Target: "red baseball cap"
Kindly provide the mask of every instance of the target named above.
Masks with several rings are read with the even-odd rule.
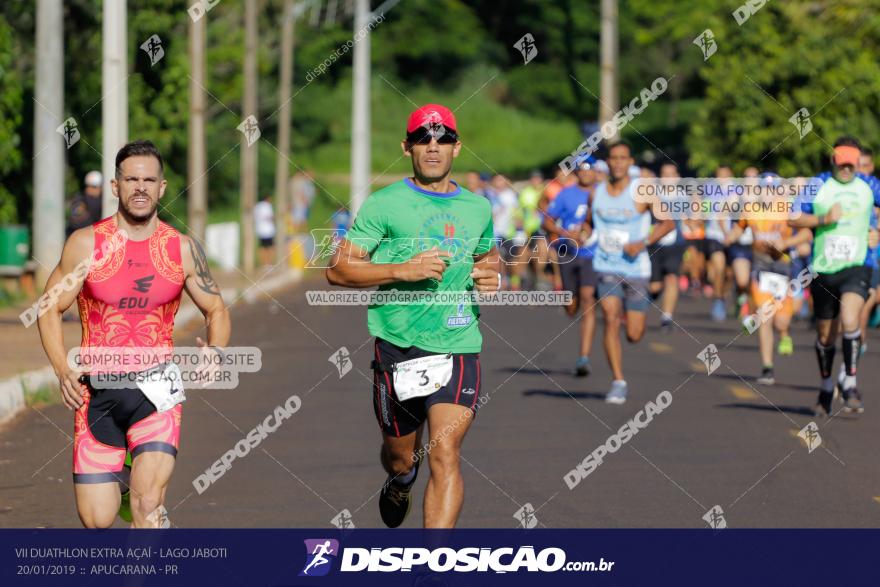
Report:
[[[428,127],[432,125],[441,124],[447,129],[457,133],[457,124],[453,113],[447,107],[437,104],[427,104],[414,110],[409,117],[407,125],[407,133],[411,133],[420,127]]]

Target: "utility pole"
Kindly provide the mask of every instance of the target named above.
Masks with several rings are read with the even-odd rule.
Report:
[[[351,155],[351,177],[350,210],[352,217],[356,215],[369,190],[371,158],[370,129],[370,33],[365,33],[355,42],[353,60],[352,130]],[[359,32],[365,29],[371,16],[368,0],[355,0],[354,34],[356,39]]]
[[[126,2],[105,0],[103,4],[102,51],[102,129],[103,133],[102,156],[102,168],[104,183],[102,199],[102,216],[106,217],[116,212],[119,201],[113,196],[109,181],[115,177],[115,158],[118,151],[128,140],[127,45],[127,15]]]
[[[243,132],[241,152],[241,214],[243,265],[244,272],[249,275],[253,273],[255,266],[255,233],[253,219],[253,211],[258,190],[257,161],[258,142],[254,141],[249,145],[248,132]],[[257,0],[245,0],[245,49],[244,72],[243,121],[249,116],[257,118]]]
[[[204,88],[206,87],[205,68],[206,24],[207,14],[195,20],[190,19],[189,28],[190,88],[189,102],[188,156],[187,222],[190,236],[196,238],[200,243],[204,243],[206,230],[208,181],[206,162],[205,115],[206,100]]]
[[[618,0],[601,0],[601,33],[600,37],[601,57],[600,101],[599,114],[599,120],[600,126],[611,120],[619,109],[618,58]],[[616,131],[613,139],[620,138]]]
[[[33,215],[33,255],[37,262],[36,277],[36,287],[42,289],[55,265],[60,260],[64,239],[64,209],[65,141],[55,130],[62,122],[64,90],[63,75],[63,13],[61,0],[38,0],[36,8],[36,70],[34,122]]]
[[[289,196],[288,192],[289,182],[290,139],[291,121],[291,99],[295,34],[294,0],[285,0],[283,12],[282,37],[280,67],[281,67],[279,93],[280,108],[279,112],[277,146],[278,151],[276,168],[275,189],[276,259],[278,265],[287,258],[286,242]]]

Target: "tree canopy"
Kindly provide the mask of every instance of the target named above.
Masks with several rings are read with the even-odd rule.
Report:
[[[788,174],[812,174],[824,166],[830,145],[838,134],[854,134],[870,145],[877,144],[880,106],[880,16],[870,0],[794,0],[766,3],[740,25],[732,14],[743,2],[690,0],[619,0],[620,98],[623,106],[660,75],[669,79],[669,90],[622,130],[641,158],[655,162],[671,157],[695,174],[708,174],[719,164],[731,164],[737,173],[750,164]],[[555,1],[401,0],[371,32],[373,173],[405,173],[398,146],[406,114],[414,102],[439,101],[456,108],[466,142],[461,168],[520,175],[537,166],[549,170],[583,140],[582,124],[598,119],[600,2]],[[153,139],[165,156],[173,212],[184,217],[185,203],[189,79],[187,0],[128,2],[130,137]],[[344,176],[349,167],[351,50],[341,51],[327,71],[307,81],[309,73],[352,38],[352,17],[341,12],[329,20],[325,1],[316,20],[308,11],[296,24],[292,157],[295,167],[314,169],[319,177]],[[29,222],[32,174],[35,4],[6,1],[0,13],[0,222]],[[211,208],[235,208],[238,200],[239,149],[244,41],[242,0],[222,0],[207,13],[208,154]],[[101,0],[65,0],[65,116],[75,117],[84,140],[101,150]],[[259,157],[261,193],[273,188],[282,0],[260,0],[259,89],[261,140]],[[86,170],[100,167],[100,155],[84,144],[68,150],[67,192],[73,194]],[[154,66],[138,46],[155,33],[161,39],[166,56]],[[538,53],[527,65],[514,45],[525,34],[532,34]],[[694,40],[707,28],[714,36],[718,51],[706,60]],[[802,138],[789,119],[802,108],[808,109],[813,129]]]

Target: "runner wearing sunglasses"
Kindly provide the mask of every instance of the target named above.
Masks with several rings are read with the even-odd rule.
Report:
[[[379,508],[383,523],[395,528],[404,522],[411,505],[411,493],[422,458],[427,455],[431,471],[425,495],[423,526],[448,529],[455,525],[463,503],[463,486],[459,458],[462,442],[481,403],[479,307],[471,301],[436,303],[430,300],[420,304],[372,304],[368,311],[368,329],[376,338],[374,348],[372,402],[382,435],[381,462],[388,476],[380,493]],[[405,293],[463,295],[474,291],[493,292],[500,288],[500,257],[494,244],[490,201],[464,189],[450,179],[451,167],[461,148],[454,114],[442,105],[430,104],[416,109],[409,117],[406,137],[401,144],[404,155],[412,159],[413,175],[368,196],[337,252],[326,275],[330,284],[358,288],[379,286],[379,292],[394,290]],[[430,441],[422,446],[422,431],[427,421]]]

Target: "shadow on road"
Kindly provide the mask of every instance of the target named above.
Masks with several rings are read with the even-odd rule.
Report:
[[[736,381],[743,381],[755,383],[755,387],[758,387],[762,389],[767,389],[766,386],[757,384],[756,381],[757,377],[753,375],[741,375],[722,373],[713,373],[712,377],[714,378],[731,380]],[[798,385],[781,383],[777,382],[770,388],[788,389],[796,391],[801,391],[816,392],[818,386],[804,385]]]
[[[574,376],[574,372],[573,369],[542,369],[531,367],[516,368],[514,367],[502,367],[494,370],[498,372],[537,375],[553,375]]]
[[[773,405],[775,406],[743,403],[730,403],[726,404],[719,404],[714,407],[729,409],[747,409],[763,411],[779,411],[784,413],[808,416],[814,415],[812,408],[801,406],[793,406]]]
[[[527,396],[535,396],[535,395],[565,399],[585,399],[600,400],[604,401],[605,395],[604,393],[591,392],[565,392],[557,390],[551,390],[537,389],[535,390],[527,390],[522,392],[522,395]]]

